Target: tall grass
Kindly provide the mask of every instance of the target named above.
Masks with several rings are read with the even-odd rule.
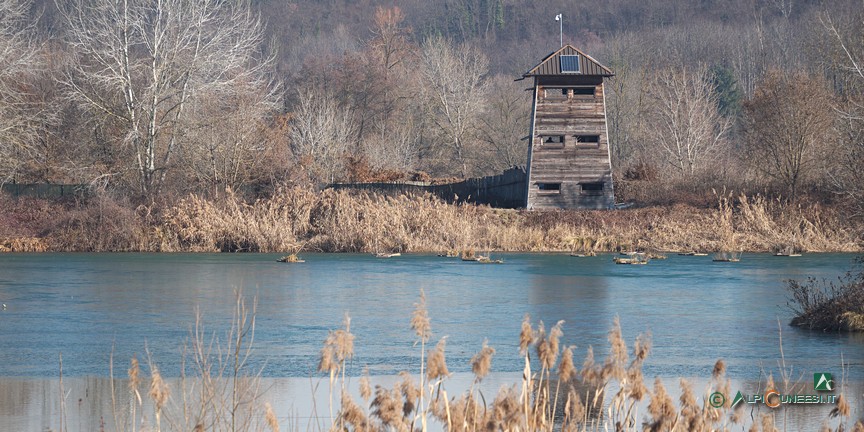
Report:
[[[816,204],[808,206],[795,205],[758,196],[716,196],[714,207],[696,207],[680,204],[611,211],[527,211],[496,209],[483,206],[449,204],[431,196],[384,196],[372,193],[328,190],[317,192],[300,187],[280,190],[271,197],[250,202],[230,192],[216,200],[193,195],[161,208],[135,207],[101,196],[84,206],[49,206],[28,218],[4,216],[3,211],[26,214],[36,205],[0,210],[0,218],[11,219],[25,228],[0,230],[0,250],[13,251],[37,250],[198,252],[203,251],[289,252],[308,251],[341,252],[438,252],[450,250],[509,251],[610,251],[636,248],[673,251],[774,251],[781,250],[854,252],[864,249],[864,229],[859,221],[845,218],[834,209]],[[39,239],[15,242],[20,238]]]
[[[172,208],[165,220],[164,229],[175,236],[174,246],[182,250],[225,250],[225,244],[238,245],[240,250],[282,252],[304,245],[307,250],[334,252],[373,252],[377,250],[428,252],[460,249],[511,251],[560,251],[583,250],[608,251],[637,248],[654,250],[771,251],[787,247],[809,251],[859,251],[864,243],[864,239],[854,223],[820,206],[800,207],[759,197],[720,197],[716,208],[703,209],[681,205],[612,211],[557,211],[535,212],[494,209],[482,206],[446,204],[430,196],[389,196],[328,190],[318,193],[300,189],[289,189],[268,200],[245,204],[232,194],[220,204],[192,196]]]
[[[114,357],[112,353],[110,380],[112,413],[106,430],[121,431],[172,431],[223,431],[242,432],[278,430],[278,422],[271,406],[261,399],[260,370],[254,370],[248,365],[254,342],[256,300],[249,304],[241,293],[237,292],[233,319],[230,328],[222,335],[206,331],[200,313],[196,313],[196,321],[183,351],[181,373],[173,388],[163,378],[157,363],[148,353],[143,365],[134,355],[131,359],[124,384],[114,373]]]

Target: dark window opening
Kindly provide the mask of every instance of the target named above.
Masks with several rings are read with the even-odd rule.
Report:
[[[590,183],[580,183],[582,195],[591,196],[603,196],[604,184],[603,182],[592,182]]]
[[[568,98],[569,88],[557,88],[559,87],[549,88],[548,87],[544,89],[544,98],[554,100],[563,100]]]
[[[574,95],[590,96],[594,96],[595,92],[595,91],[594,87],[576,87],[572,89]]]
[[[537,183],[538,190],[544,194],[559,194],[561,189],[561,183]]]
[[[592,147],[599,147],[600,137],[599,135],[574,135],[573,137],[577,145]]]
[[[562,135],[544,135],[540,137],[541,139],[541,146],[545,149],[564,149],[564,141],[565,137]]]

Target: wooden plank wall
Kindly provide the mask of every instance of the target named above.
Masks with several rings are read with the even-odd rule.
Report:
[[[527,200],[529,209],[560,208],[610,208],[615,204],[612,184],[602,76],[592,78],[584,77],[544,79],[540,77],[535,78],[535,116],[532,131],[532,143]],[[603,191],[583,193],[580,184],[603,182]],[[596,143],[579,143],[573,135],[598,135],[600,140]],[[593,87],[593,94],[583,95],[570,92],[564,97],[560,89],[584,89]],[[560,191],[541,191],[537,183],[560,183]],[[564,144],[544,144],[543,139],[547,136],[564,136]]]

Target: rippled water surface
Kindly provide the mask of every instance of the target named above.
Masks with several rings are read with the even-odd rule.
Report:
[[[349,372],[356,375],[367,365],[373,375],[386,375],[417,367],[419,353],[408,325],[420,288],[426,291],[435,339],[447,335],[448,367],[457,373],[471,370],[467,362],[485,340],[497,349],[492,368],[499,372],[521,371],[517,339],[524,314],[549,325],[564,319],[565,344],[576,344],[577,363],[591,344],[599,358],[606,354],[606,335],[614,317],[619,316],[628,345],[638,333],[650,332],[654,345],[645,367],[646,377],[707,377],[716,359],[726,359],[732,379],[756,380],[762,372],[776,370],[779,357],[778,319],[786,362],[802,372],[832,371],[840,376],[842,355],[850,380],[864,380],[864,338],[791,329],[783,280],[809,276],[835,278],[853,266],[853,255],[812,253],[796,259],[746,254],[740,263],[712,263],[710,257],[674,256],[642,266],[613,265],[610,254],[586,259],[552,254],[502,254],[504,265],[484,265],[423,254],[381,259],[359,254],[306,254],[306,264],[276,264],[277,254],[0,254],[0,301],[8,306],[0,315],[0,377],[56,378],[60,352],[65,376],[108,376],[111,351],[124,371],[130,356],[148,351],[167,376],[179,374],[181,348],[200,309],[208,329],[224,332],[230,320],[236,288],[258,297],[254,358],[267,377],[309,377],[316,366],[318,352],[328,330],[337,328],[348,311],[357,352]]]

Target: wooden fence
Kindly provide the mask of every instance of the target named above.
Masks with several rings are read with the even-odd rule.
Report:
[[[46,199],[53,199],[76,196],[81,197],[89,194],[88,186],[83,184],[16,184],[11,183],[0,185],[0,190],[11,195],[16,198],[22,196],[34,197]]]
[[[487,204],[493,207],[502,208],[519,208],[525,206],[526,176],[524,168],[520,167],[513,167],[498,175],[479,178],[472,178],[460,182],[447,184],[433,184],[422,182],[385,182],[363,183],[338,183],[329,185],[329,188],[347,190],[364,190],[393,195],[404,194],[418,194],[429,193],[451,203],[464,203]]]

